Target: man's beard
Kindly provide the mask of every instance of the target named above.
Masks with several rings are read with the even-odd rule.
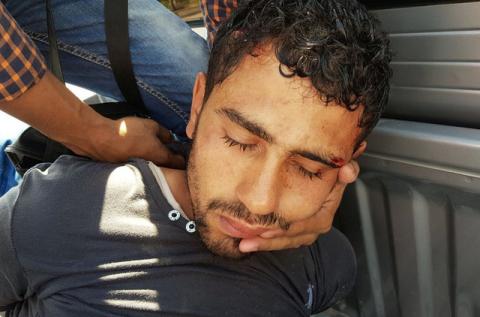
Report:
[[[198,180],[198,175],[196,165],[196,153],[197,149],[195,137],[194,136],[193,142],[187,163],[187,183],[190,193],[192,204],[193,217],[196,224],[196,228],[204,244],[211,252],[221,256],[237,259],[247,255],[239,251],[239,246],[241,239],[224,236],[215,238],[213,233],[207,222],[207,214],[206,210],[202,210],[199,198],[200,188]]]
[[[208,215],[214,214],[229,216],[235,219],[242,220],[251,225],[271,226],[275,225],[287,231],[289,224],[284,219],[277,216],[273,213],[265,216],[252,215],[241,202],[230,203],[215,199],[209,202],[204,210],[199,210],[198,205],[193,203],[194,216],[198,231],[202,240],[209,250],[215,254],[231,258],[239,258],[244,257],[249,254],[240,252],[239,245],[242,239],[228,236],[219,233],[215,234],[212,232],[211,227],[208,223]]]
[[[239,247],[241,239],[228,236],[213,228],[209,215],[223,215],[243,221],[253,226],[257,225],[263,227],[280,228],[286,230],[289,228],[289,223],[281,216],[273,212],[267,215],[253,215],[241,201],[231,202],[221,199],[209,199],[205,202],[201,201],[201,191],[198,173],[196,163],[197,149],[195,137],[193,142],[187,165],[187,182],[190,193],[192,203],[193,217],[196,224],[197,231],[206,247],[212,252],[218,255],[230,258],[240,258],[249,254],[240,252]]]

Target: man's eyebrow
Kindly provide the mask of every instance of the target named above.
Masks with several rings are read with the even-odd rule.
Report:
[[[341,167],[345,164],[343,159],[335,157],[330,156],[330,155],[321,154],[303,150],[297,150],[299,151],[295,151],[289,152],[293,155],[296,155],[301,156],[310,160],[318,162],[333,168],[337,168]]]
[[[251,133],[261,138],[269,143],[274,143],[274,139],[272,135],[267,132],[264,128],[260,126],[260,124],[254,122],[244,117],[241,113],[234,109],[228,108],[222,108],[214,111],[220,115],[226,116],[229,120],[247,130]]]

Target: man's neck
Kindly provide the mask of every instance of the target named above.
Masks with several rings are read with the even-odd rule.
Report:
[[[193,219],[193,215],[192,204],[191,200],[190,193],[187,181],[187,174],[185,170],[171,169],[163,167],[160,168],[164,175],[171,192],[174,198],[178,203],[186,215],[189,219]]]

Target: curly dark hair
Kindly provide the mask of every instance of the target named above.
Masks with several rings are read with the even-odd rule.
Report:
[[[378,121],[387,103],[389,92],[389,81],[392,72],[390,67],[391,55],[388,37],[378,29],[378,22],[366,9],[363,5],[354,0],[253,0],[244,2],[233,15],[220,26],[214,41],[209,62],[205,95],[205,102],[214,88],[231,74],[246,54],[254,56],[254,49],[260,45],[268,43],[273,45],[279,63],[279,70],[282,75],[288,77],[298,76],[310,78],[311,82],[325,102],[334,101],[353,112],[362,104],[365,108],[359,126],[364,128],[360,141],[366,137]]]

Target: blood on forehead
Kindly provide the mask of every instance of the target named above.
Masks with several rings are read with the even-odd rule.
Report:
[[[345,160],[341,158],[336,157],[332,157],[334,158],[331,158],[332,163],[334,163],[337,167],[341,167],[345,165]]]

